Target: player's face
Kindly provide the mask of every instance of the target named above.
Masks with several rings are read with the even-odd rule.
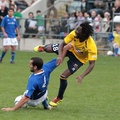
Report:
[[[9,10],[8,13],[9,17],[12,17],[14,13],[14,11],[13,10]]]
[[[79,27],[77,29],[76,27],[75,34],[76,34],[76,38],[78,38],[82,36],[82,29],[83,28]]]
[[[119,33],[120,29],[120,24],[117,24],[116,27],[116,31],[118,31]]]
[[[34,67],[32,63],[33,63],[33,60],[30,60],[29,65],[30,71],[33,72],[34,72]]]
[[[80,43],[81,42],[85,41],[85,39],[82,33],[82,27],[78,27],[77,29],[76,27],[75,34],[76,34],[75,38],[79,39]]]

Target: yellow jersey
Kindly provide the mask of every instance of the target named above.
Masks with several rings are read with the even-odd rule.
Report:
[[[114,42],[118,44],[120,47],[120,34],[118,34],[115,30],[113,33],[114,38]]]
[[[90,60],[97,60],[97,48],[95,43],[92,37],[91,36],[86,40],[84,42],[80,42],[79,39],[75,38],[76,34],[75,35],[75,30],[74,30],[64,38],[64,42],[67,44],[71,43],[73,47],[68,51],[72,52],[75,56],[76,58],[84,64]]]

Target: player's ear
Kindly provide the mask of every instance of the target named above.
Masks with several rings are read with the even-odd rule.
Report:
[[[34,66],[34,69],[37,70],[38,69],[37,66]]]

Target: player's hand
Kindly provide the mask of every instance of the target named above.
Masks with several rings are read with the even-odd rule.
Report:
[[[20,40],[20,35],[19,36],[18,34],[17,39]]]
[[[77,76],[76,79],[77,79],[77,83],[81,84],[82,82],[83,77],[81,76]]]
[[[14,111],[14,109],[12,108],[3,108],[0,110],[5,111]]]
[[[63,58],[62,57],[58,57],[56,63],[57,66],[61,64],[63,62]]]
[[[8,38],[8,36],[5,32],[4,34],[4,37],[7,38]]]

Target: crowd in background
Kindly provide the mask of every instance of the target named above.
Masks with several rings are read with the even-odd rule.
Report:
[[[47,7],[50,7],[52,5],[51,9],[46,13],[46,17],[43,17],[41,14],[41,10],[38,10],[33,12],[29,12],[28,16],[25,21],[24,25],[25,31],[23,36],[24,38],[33,37],[38,37],[41,35],[39,34],[51,33],[55,34],[59,36],[58,38],[62,38],[67,35],[67,34],[78,26],[84,21],[89,21],[90,23],[94,28],[95,32],[104,32],[109,31],[111,30],[110,26],[110,22],[113,18],[113,12],[115,13],[119,13],[120,11],[120,0],[74,0],[70,5],[66,5],[66,10],[62,17],[58,20],[57,15],[57,10],[54,5],[55,0],[48,0],[46,4]],[[31,0],[31,3],[28,3],[27,0],[13,0],[15,1],[9,0],[0,0],[0,24],[1,22],[3,17],[7,15],[7,11],[9,7],[10,7],[14,8],[15,12],[14,15],[17,19],[19,24],[19,22],[22,17],[21,11],[25,10],[28,7],[32,5],[35,1],[36,0]],[[54,18],[53,21],[52,20],[50,17],[50,10],[53,10],[54,13],[53,18]],[[49,21],[49,23],[46,22],[46,18],[51,20],[52,22]],[[57,24],[54,20],[55,19],[57,19]]]
[[[66,36],[67,34],[78,26],[83,22],[85,21],[89,21],[92,26],[94,27],[94,31],[97,32],[105,32],[112,31],[111,22],[112,21],[115,14],[113,16],[113,13],[119,13],[120,11],[120,0],[74,0],[74,1],[70,3],[72,4],[66,5],[66,12],[62,14],[64,15],[58,20],[58,18],[56,24],[53,18],[53,20],[49,19],[54,22],[50,22],[50,27],[51,29],[45,32],[53,31],[51,33],[59,36],[54,38],[62,38]],[[57,17],[57,13],[56,10],[53,9],[53,17],[54,19],[56,15]],[[50,2],[52,0],[47,0]],[[56,0],[53,0],[54,1]],[[49,12],[50,14],[50,11]]]
[[[84,21],[89,21],[94,28],[95,32],[104,32],[111,31],[112,29],[110,23],[112,20],[114,16],[113,13],[120,13],[120,0],[100,0],[102,1],[96,0],[92,1],[93,0],[75,0],[68,6],[67,4],[66,9],[66,14],[65,12],[59,23],[56,27],[60,26],[59,29],[56,30],[54,25],[53,29],[54,27],[53,31],[61,36],[61,35],[64,36],[69,32],[76,28],[78,26]]]

